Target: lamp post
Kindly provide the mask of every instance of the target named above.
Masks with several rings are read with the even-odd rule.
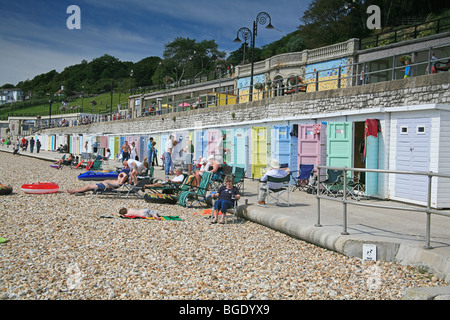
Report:
[[[239,35],[240,31],[245,41],[251,37],[252,37],[251,46],[252,51],[251,54],[251,73],[249,93],[249,101],[252,101],[253,89],[254,64],[254,56],[255,40],[257,33],[257,25],[259,24],[264,25],[268,22],[266,29],[274,29],[271,23],[271,18],[269,14],[265,12],[260,12],[257,16],[255,21],[253,21],[253,33],[247,27],[243,27],[238,30],[237,36],[234,42],[241,42]]]
[[[81,113],[83,113],[84,99],[84,86],[82,86],[82,100]]]
[[[51,111],[52,101],[53,100],[49,99],[49,128],[51,128]]]

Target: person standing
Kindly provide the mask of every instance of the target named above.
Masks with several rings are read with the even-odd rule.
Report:
[[[39,139],[37,139],[36,144],[36,150],[38,154],[39,152],[41,147],[41,143]]]
[[[408,59],[406,59],[405,62],[406,67],[405,68],[404,78],[410,78],[411,74],[411,64],[410,66],[411,61]]]
[[[30,145],[30,153],[33,153],[34,145],[35,145],[35,141],[33,137],[32,136],[29,143]]]
[[[159,166],[158,162],[157,153],[157,148],[155,147],[156,145],[156,141],[153,141],[152,144],[153,148],[153,152],[154,156],[151,164],[153,166],[155,166],[156,163],[156,166]]]
[[[127,141],[125,141],[121,148],[122,154],[122,161],[128,160],[130,157],[130,153],[131,149],[130,146]]]
[[[192,142],[189,138],[186,142],[186,145],[184,149],[182,150],[186,153],[186,157],[185,159],[187,166],[189,176],[192,172],[193,167],[193,163],[194,147]]]
[[[137,157],[135,142],[133,142],[135,141],[131,142],[130,153],[130,159],[132,160],[136,160],[136,155]]]
[[[173,150],[177,143],[177,142],[172,135],[170,135],[168,140],[165,145],[164,156],[164,166],[165,174],[167,177],[170,173],[170,170],[173,164],[172,162],[172,158]]]
[[[147,153],[149,165],[153,163],[154,154],[153,149],[153,137],[150,137],[148,142],[147,145]]]
[[[226,139],[226,135],[224,132],[221,137],[218,141],[216,148],[216,152],[215,156],[216,160],[223,164],[224,161],[226,152],[230,151],[229,150],[229,149],[224,148],[224,143]]]
[[[27,141],[24,136],[21,141],[21,143],[22,151],[26,151],[26,143]]]

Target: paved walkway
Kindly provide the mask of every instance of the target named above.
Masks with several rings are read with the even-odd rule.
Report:
[[[248,205],[242,205],[245,201],[241,200],[238,215],[244,218],[271,228],[291,236],[343,254],[349,256],[363,258],[363,248],[368,248],[368,245],[376,245],[376,260],[390,261],[419,268],[432,273],[450,283],[450,216],[431,215],[430,249],[425,249],[426,241],[426,214],[423,212],[376,208],[350,204],[347,207],[347,227],[344,231],[343,203],[325,199],[320,199],[320,222],[318,216],[318,202],[317,197],[298,190],[290,194],[290,207],[284,207],[273,205],[263,207],[257,206],[257,182],[246,178],[244,199],[248,199]],[[450,299],[450,286],[438,291],[422,291],[409,298],[424,299],[439,295]],[[19,154],[49,160],[61,159],[62,154],[56,152],[42,151],[38,154],[25,151]],[[381,203],[397,207],[403,205],[397,202],[377,200],[361,200],[361,203]],[[164,171],[157,167],[155,171],[155,177],[163,177]],[[0,151],[12,152],[11,148],[0,147]],[[118,161],[110,161],[111,165],[119,165]],[[341,234],[345,231],[349,234]],[[319,221],[321,226],[317,226]]]

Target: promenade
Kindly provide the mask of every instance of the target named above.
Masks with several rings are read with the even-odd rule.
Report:
[[[374,258],[381,261],[394,262],[401,265],[411,266],[432,274],[448,283],[450,279],[450,216],[431,215],[431,232],[430,243],[431,249],[425,249],[426,241],[426,214],[421,212],[366,207],[349,204],[348,210],[346,234],[342,234],[344,230],[342,204],[338,202],[324,199],[320,200],[320,222],[318,216],[318,201],[315,195],[310,195],[303,191],[296,191],[290,194],[290,207],[285,207],[270,205],[266,207],[257,206],[257,180],[246,179],[243,199],[247,199],[249,205],[244,205],[244,200],[240,201],[238,216],[296,238],[339,253],[351,257],[363,258],[363,249],[375,244],[376,254]],[[450,299],[450,286],[434,288],[412,289],[406,293],[405,298],[410,299],[431,299],[437,297],[441,299]],[[20,156],[33,157],[51,161],[61,158],[62,154],[56,152],[42,151],[38,154],[27,151],[21,151]],[[361,200],[361,202],[381,202],[386,205],[391,204],[398,207],[403,204],[391,201],[372,200]],[[158,166],[155,170],[155,177],[163,177],[164,173]],[[0,147],[1,152],[12,152],[12,145],[10,148]],[[119,162],[110,161],[113,166]],[[319,221],[321,226],[317,226]]]

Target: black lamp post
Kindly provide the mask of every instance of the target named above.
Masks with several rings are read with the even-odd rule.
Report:
[[[266,29],[274,29],[271,23],[271,18],[269,14],[265,12],[260,12],[257,16],[255,21],[253,21],[253,33],[247,27],[243,27],[238,30],[237,36],[234,42],[241,42],[239,36],[240,32],[246,41],[251,36],[252,37],[251,46],[252,51],[251,54],[251,73],[249,93],[249,101],[252,101],[253,89],[254,62],[254,56],[255,40],[257,33],[257,27],[258,23],[264,25],[268,22]]]
[[[49,128],[51,128],[51,111],[52,101],[53,100],[49,99]]]

